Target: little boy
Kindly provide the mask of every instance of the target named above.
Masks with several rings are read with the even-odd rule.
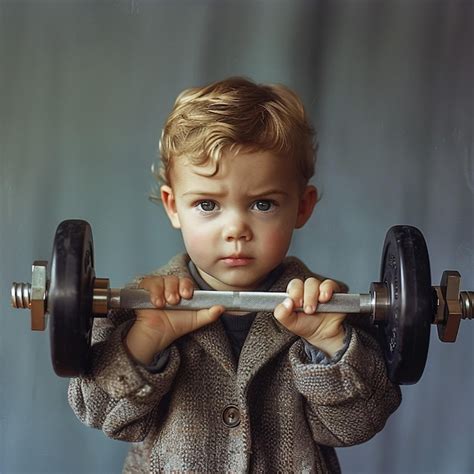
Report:
[[[298,96],[285,87],[258,85],[243,78],[231,78],[208,86],[184,91],[178,98],[163,131],[161,142],[161,200],[173,227],[181,230],[186,250],[154,274],[137,280],[137,286],[150,290],[150,297],[157,310],[111,312],[106,320],[95,320],[91,375],[70,380],[69,401],[80,420],[113,438],[133,442],[123,472],[340,472],[334,447],[362,443],[378,433],[400,402],[400,390],[388,380],[379,347],[371,335],[345,318],[344,314],[315,314],[319,302],[329,302],[333,293],[347,289],[343,285],[310,272],[297,258],[286,257],[293,231],[308,222],[317,200],[317,189],[307,183],[314,172],[313,132]],[[170,311],[159,308],[191,298],[194,290],[201,289],[248,291],[287,291],[290,296],[271,313],[232,313],[217,305],[200,311]],[[294,308],[303,306],[305,312],[296,312]]]

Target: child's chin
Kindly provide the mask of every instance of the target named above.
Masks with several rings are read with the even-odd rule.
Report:
[[[236,291],[250,291],[255,290],[264,279],[266,277],[261,277],[253,275],[235,275],[232,277],[226,276],[221,280],[225,285],[229,286],[234,287]]]

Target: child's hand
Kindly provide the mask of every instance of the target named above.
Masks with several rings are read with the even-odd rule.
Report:
[[[345,334],[343,323],[346,315],[341,313],[316,313],[318,303],[327,303],[332,297],[333,293],[340,291],[338,284],[331,280],[325,280],[321,282],[315,278],[311,277],[304,281],[295,278],[288,283],[287,292],[291,296],[275,308],[274,315],[277,320],[291,332],[303,338],[316,347],[323,351],[331,357],[342,347]],[[294,307],[303,307],[305,312],[295,312]]]
[[[183,311],[179,310],[159,310],[167,304],[178,304],[182,298],[191,299],[194,291],[192,281],[188,278],[180,278],[173,276],[157,276],[143,279],[138,287],[149,290],[151,303],[155,305],[158,309],[144,310],[136,310],[136,320],[126,336],[125,342],[129,351],[134,358],[144,364],[150,364],[155,354],[166,348],[176,339],[201,327],[217,320],[224,311],[224,306],[214,306],[209,309]]]

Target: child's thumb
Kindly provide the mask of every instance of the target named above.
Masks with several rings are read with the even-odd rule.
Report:
[[[216,321],[224,312],[225,308],[219,304],[208,309],[199,310],[197,313],[197,323],[199,327],[209,324]]]
[[[274,311],[274,316],[280,323],[286,327],[288,327],[294,320],[296,313],[294,313],[294,303],[290,298],[286,298],[283,302],[276,307]]]

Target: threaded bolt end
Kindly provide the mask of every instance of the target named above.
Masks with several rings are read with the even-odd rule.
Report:
[[[474,319],[474,291],[461,291],[460,294],[460,300],[462,315],[462,319]]]
[[[11,301],[12,307],[19,309],[29,309],[31,305],[31,284],[27,283],[21,283],[13,282],[11,289]]]

